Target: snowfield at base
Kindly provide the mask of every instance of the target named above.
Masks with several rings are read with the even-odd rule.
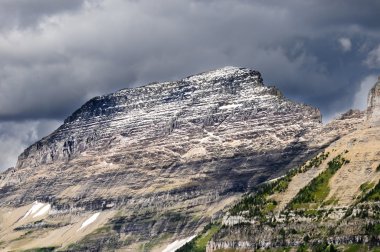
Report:
[[[86,227],[92,223],[95,222],[98,217],[99,217],[100,213],[99,212],[92,215],[92,216],[82,223],[81,227],[76,231],[79,231]]]
[[[45,204],[37,201],[35,202],[34,202],[32,206],[26,213],[23,217],[22,219],[24,219],[31,215],[33,215],[33,218],[44,215],[46,213],[50,210],[51,206],[50,204]]]
[[[180,248],[187,243],[193,240],[196,236],[196,235],[180,240],[177,240],[167,246],[162,252],[174,252],[178,249]]]

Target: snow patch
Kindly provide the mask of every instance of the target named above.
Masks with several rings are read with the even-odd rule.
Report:
[[[23,217],[22,219],[24,219],[28,217],[30,215],[32,215],[36,213],[43,207],[44,207],[44,204],[37,201],[35,201],[32,206],[26,213]]]
[[[187,243],[193,240],[196,236],[196,235],[180,240],[177,240],[167,246],[162,252],[174,252],[178,249],[185,245]]]
[[[243,105],[241,104],[228,104],[230,105],[225,105],[220,107],[219,109],[226,109],[226,110],[230,109],[234,109],[238,107],[240,107]]]
[[[214,70],[199,74],[188,77],[187,80],[194,82],[208,81],[214,79],[224,78],[230,76],[237,75],[239,72],[240,74],[245,72],[249,70],[245,69],[240,69],[236,67],[228,66],[226,67]]]
[[[33,218],[34,218],[45,215],[45,214],[49,212],[51,208],[51,205],[49,204],[44,205],[34,216],[33,214]]]
[[[202,157],[206,155],[207,155],[207,150],[202,146],[200,147],[198,147],[190,149],[189,151],[182,156],[183,158],[188,159],[200,157]]]
[[[77,231],[79,231],[83,229],[94,222],[95,222],[98,217],[99,217],[100,213],[99,212],[94,214],[85,221],[83,222],[81,226]]]
[[[286,177],[286,175],[282,175],[284,176],[277,177],[267,181],[264,183],[271,183],[275,182],[280,179]]]

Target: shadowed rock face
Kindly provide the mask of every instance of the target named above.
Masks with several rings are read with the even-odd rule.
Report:
[[[0,175],[0,206],[21,206],[36,200],[52,203],[52,209],[58,213],[112,209],[120,209],[128,214],[116,220],[117,232],[132,235],[133,239],[149,239],[165,232],[182,235],[192,232],[207,221],[227,204],[231,203],[230,199],[269,178],[283,173],[306,159],[351,128],[332,125],[327,131],[322,128],[320,110],[285,99],[276,88],[264,86],[259,72],[243,68],[228,67],[188,77],[177,82],[154,83],[134,89],[125,89],[112,94],[93,98],[70,116],[58,130],[28,148],[20,156],[16,167]]]

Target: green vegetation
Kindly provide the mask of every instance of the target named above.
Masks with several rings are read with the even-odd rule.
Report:
[[[265,248],[257,250],[257,251],[274,252],[287,252],[291,251],[292,248],[290,247],[279,247],[277,248]],[[218,249],[214,251],[217,252],[244,252],[249,251],[251,250],[238,249],[234,249],[230,248],[228,249]]]
[[[320,244],[310,245],[312,244],[302,244],[298,247],[286,247],[268,248],[264,248],[257,250],[259,251],[274,252],[286,252],[291,251],[304,252],[308,251],[317,252],[335,252],[340,251],[333,244],[329,244],[325,242],[324,242]],[[217,252],[232,252],[245,251],[247,250],[229,249],[221,249],[219,250],[214,251]]]
[[[29,230],[23,234],[12,241],[16,241],[24,239],[28,237],[29,236],[34,233],[34,230]]]
[[[272,199],[268,199],[269,196],[278,193],[286,191],[293,177],[298,174],[305,172],[314,167],[319,167],[322,163],[322,162],[328,158],[329,154],[324,152],[319,155],[313,158],[300,167],[291,170],[284,176],[274,181],[262,184],[257,188],[257,192],[254,194],[248,195],[242,198],[242,200],[230,209],[230,215],[241,215],[244,211],[245,216],[250,218],[255,217],[259,218],[262,221],[266,221],[268,217],[274,210],[277,205],[276,201]]]
[[[370,235],[374,235],[376,236],[380,235],[380,223],[375,223],[377,224],[368,223],[370,224],[367,224],[365,229],[366,233]]]
[[[212,236],[219,231],[221,225],[217,224],[208,224],[204,229],[200,235],[199,235],[194,239],[190,242],[186,244],[182,247],[179,249],[175,251],[179,252],[205,252],[206,250],[207,243],[211,240]]]
[[[252,195],[244,197],[243,199],[230,210],[231,215],[238,215],[244,212],[247,217],[258,217],[262,219],[266,217],[266,215],[273,211],[278,202],[275,202],[277,201],[265,199],[267,195],[262,195],[258,194],[256,195]]]
[[[326,242],[323,242],[323,243],[315,245],[312,247],[312,251],[315,252],[335,252],[340,251],[332,244],[330,244]]]
[[[302,188],[289,205],[289,208],[293,209],[304,208],[308,208],[309,204],[313,203],[320,204],[323,202],[328,195],[330,190],[328,184],[331,177],[345,164],[349,161],[339,155],[329,162],[328,163],[328,168],[310,182],[306,187]]]
[[[207,245],[208,241],[210,241],[212,237],[215,233],[217,233],[220,228],[219,225],[212,225],[210,229],[202,236],[196,239],[195,242],[196,246],[194,246],[198,249],[205,249]]]
[[[349,245],[346,249],[345,247],[344,252],[353,252],[364,251],[368,251],[368,250],[367,246],[360,244],[351,244],[353,245]]]
[[[297,252],[305,252],[309,251],[309,249],[307,245],[303,244],[302,244],[298,247]]]
[[[216,252],[241,252],[241,250],[234,249],[230,248],[231,249],[218,249],[214,251]]]
[[[170,238],[171,235],[169,234],[164,234],[162,235],[152,239],[147,243],[143,244],[141,247],[141,251],[151,251],[154,247],[158,245],[163,241],[169,238]]]
[[[42,248],[38,248],[32,249],[24,250],[24,252],[50,252],[55,250],[57,248],[55,247],[40,247]]]
[[[380,201],[380,181],[376,186],[369,191],[363,198],[362,201]]]
[[[306,171],[312,168],[313,167],[319,167],[323,161],[327,159],[329,155],[329,152],[325,153],[324,152],[319,155],[313,158],[307,162],[306,163],[306,164],[301,167],[302,172]]]
[[[281,247],[277,248],[269,248],[258,250],[259,251],[274,252],[287,252],[291,251],[291,247]],[[243,252],[243,251],[246,252],[244,250],[242,251],[242,250],[238,251],[240,250],[236,250],[237,252]]]
[[[254,217],[265,218],[265,216],[273,211],[277,204],[276,200],[267,199],[268,196],[272,195],[277,192],[282,192],[287,189],[292,177],[294,176],[294,172],[289,172],[287,175],[275,181],[262,184],[257,190],[256,194],[246,196],[238,203],[230,209],[231,215],[237,215],[243,212],[246,212],[247,217]]]
[[[337,205],[339,200],[334,196],[332,197],[328,200],[324,202],[323,201],[323,206],[332,205]]]
[[[375,185],[374,183],[364,182],[366,183],[364,183],[360,186],[360,190],[364,193],[365,193],[371,190]]]
[[[378,247],[369,247],[368,245],[364,244],[349,244],[351,245],[342,246],[342,251],[347,252],[379,252],[380,250],[380,248]]]
[[[301,244],[299,247],[295,248],[287,247],[283,247],[263,249],[262,249],[258,251],[275,252],[284,252],[291,251],[304,252],[308,251],[313,252],[331,252],[335,251],[350,252],[380,252],[379,247],[368,247],[368,245],[362,244],[358,244],[342,245],[336,246],[331,244],[325,243],[323,243],[319,245],[315,245]],[[217,252],[240,252],[245,250],[231,249],[221,249],[219,250],[214,251]]]

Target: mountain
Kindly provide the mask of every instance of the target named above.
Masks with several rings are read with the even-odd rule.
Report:
[[[265,181],[283,175],[289,170],[300,165],[340,138],[360,127],[366,116],[359,111],[351,111],[326,126],[321,123],[321,115],[318,109],[286,99],[277,88],[264,85],[260,72],[244,68],[226,67],[185,78],[175,82],[153,83],[133,89],[124,89],[111,94],[93,98],[65,120],[64,124],[51,134],[26,149],[19,157],[16,167],[8,170],[0,175],[0,249],[5,250],[23,250],[47,247],[52,250],[69,251],[106,251],[116,249],[126,251],[170,251],[189,240],[211,222],[220,219],[226,211],[243,193],[252,190]]]
[[[380,118],[380,76],[379,80],[369,92],[367,113],[366,120],[357,129],[335,141],[313,158],[297,168],[290,171],[284,176],[260,185],[254,193],[248,194],[239,202],[233,206],[223,218],[224,226],[219,228],[208,245],[207,251],[233,251],[240,249],[251,250],[262,248],[277,250],[291,249],[301,251],[377,251],[380,247]],[[355,114],[351,111],[343,117]]]

